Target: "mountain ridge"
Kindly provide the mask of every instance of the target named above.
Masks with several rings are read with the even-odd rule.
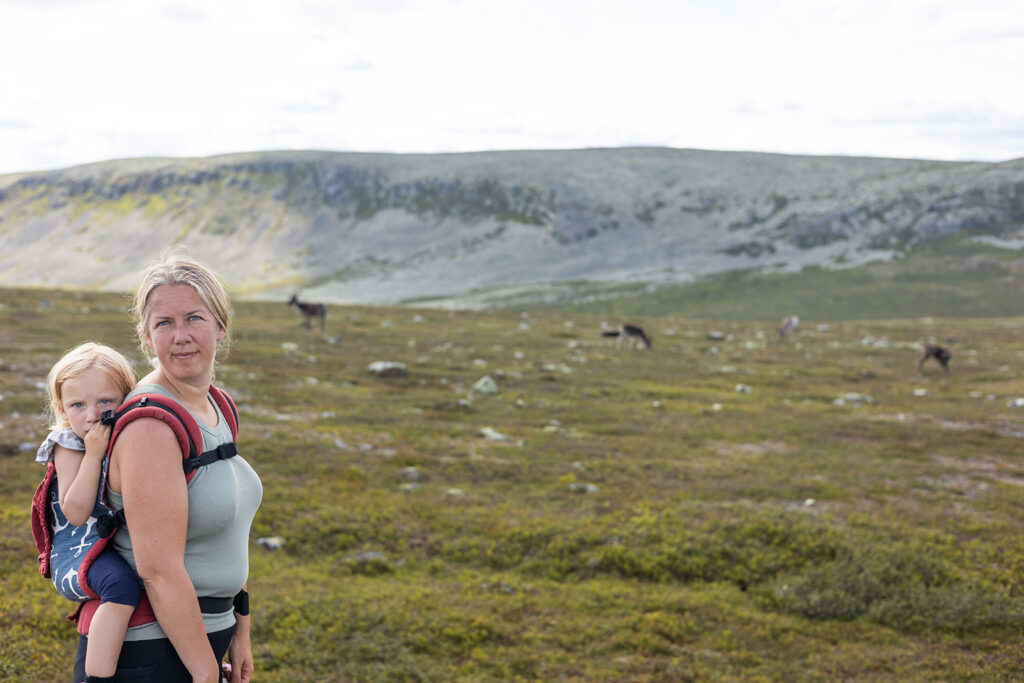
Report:
[[[0,285],[129,290],[139,269],[167,247],[182,244],[216,267],[241,296],[283,299],[300,288],[306,296],[336,303],[405,303],[457,307],[486,307],[572,289],[587,297],[620,283],[683,284],[726,271],[794,272],[809,266],[845,268],[903,257],[922,241],[941,234],[983,239],[1015,251],[1024,235],[1024,159],[995,163],[795,155],[658,148],[399,154],[314,151],[247,152],[203,158],[153,158],[101,161],[67,169],[0,175]],[[54,269],[33,267],[48,262],[74,264]]]

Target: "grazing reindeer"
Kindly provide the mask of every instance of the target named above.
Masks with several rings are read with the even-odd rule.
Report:
[[[638,326],[628,324],[624,324],[615,330],[607,330],[602,333],[602,336],[609,337],[617,337],[616,348],[620,349],[624,343],[633,348],[641,348],[652,349],[651,342],[642,329]]]
[[[952,353],[943,347],[936,345],[926,344],[924,347],[924,352],[918,363],[918,372],[921,373],[923,365],[929,358],[936,360],[943,368],[947,376],[949,372],[949,362],[952,357]]]
[[[297,307],[304,317],[304,325],[307,329],[311,329],[312,318],[319,318],[319,324],[321,333],[325,332],[326,310],[326,306],[322,303],[307,303],[299,301],[296,294],[293,295],[288,303],[289,306],[293,305]]]
[[[788,333],[795,332],[799,326],[799,316],[793,315],[783,319],[779,328],[778,329],[778,336],[780,340],[784,339]]]

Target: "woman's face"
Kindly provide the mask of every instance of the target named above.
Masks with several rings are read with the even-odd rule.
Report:
[[[217,344],[225,336],[225,332],[194,289],[187,285],[162,285],[153,290],[149,297],[149,311],[146,322],[146,343],[155,353],[160,363],[161,371],[171,378],[196,384],[209,383],[212,377]]]

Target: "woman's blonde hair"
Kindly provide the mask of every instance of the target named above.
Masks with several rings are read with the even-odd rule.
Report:
[[[210,269],[181,251],[173,251],[167,253],[159,260],[149,265],[143,273],[142,278],[134,297],[134,316],[139,347],[146,356],[152,360],[153,352],[146,343],[150,296],[155,289],[164,285],[187,285],[193,288],[224,332],[224,337],[218,344],[218,352],[226,352],[230,342],[230,319],[232,315],[229,295],[217,275]]]
[[[48,374],[46,384],[48,401],[47,406],[51,430],[70,426],[62,405],[62,391],[66,381],[79,377],[89,370],[96,369],[108,376],[118,389],[122,400],[134,387],[136,380],[132,364],[125,356],[107,345],[94,342],[84,342],[68,352],[53,366]]]

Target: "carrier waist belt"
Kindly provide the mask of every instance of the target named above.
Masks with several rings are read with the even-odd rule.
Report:
[[[207,614],[219,614],[229,611],[233,606],[233,597],[199,597],[198,599],[201,612]]]

